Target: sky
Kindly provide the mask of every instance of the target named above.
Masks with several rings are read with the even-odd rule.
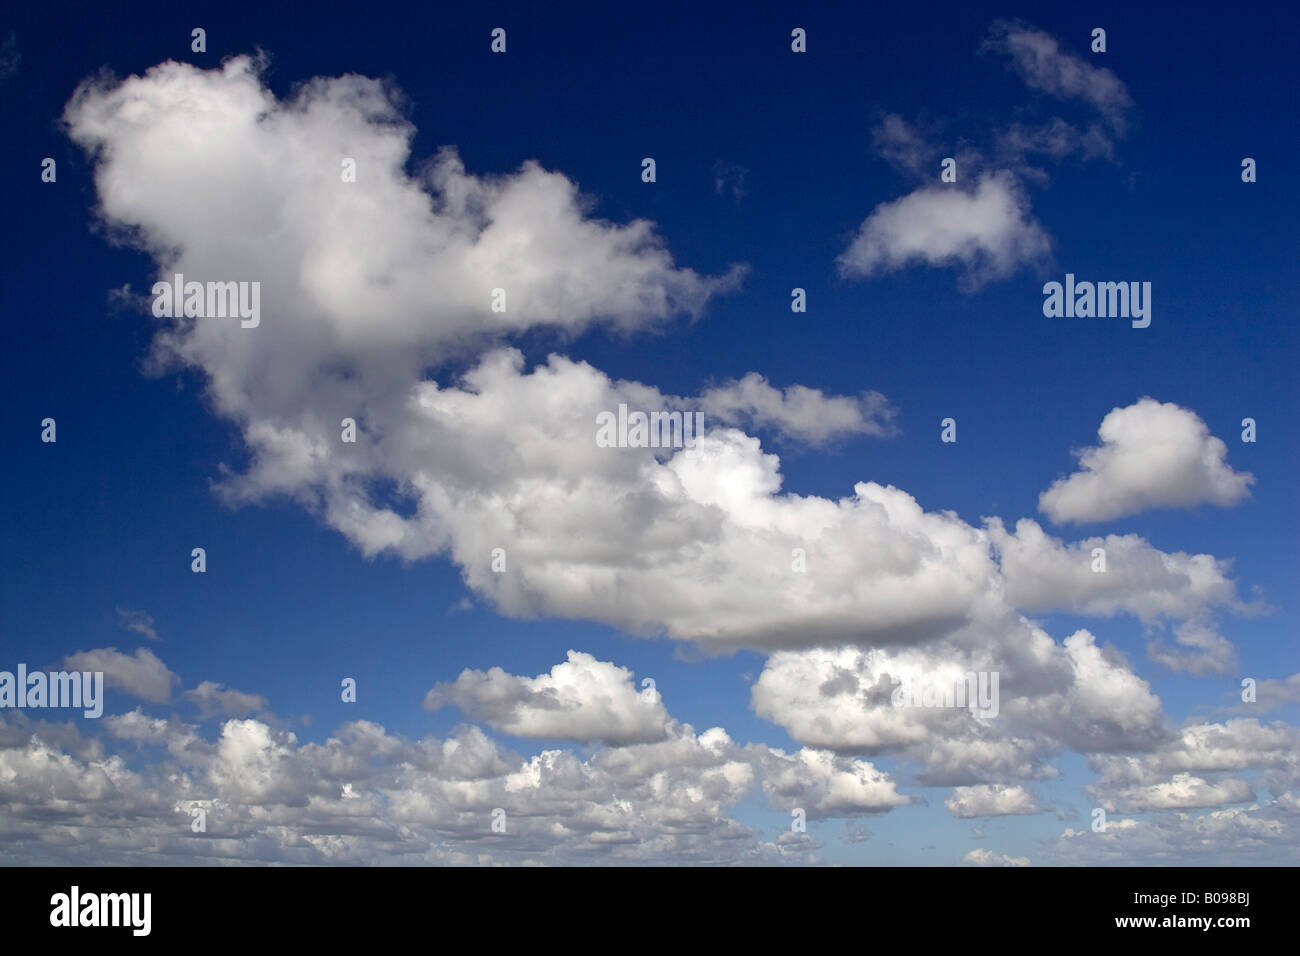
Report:
[[[932,5],[870,10],[843,5],[660,4],[651,8],[513,4],[407,11],[323,7],[313,19],[249,4],[8,11],[0,24],[1,180],[10,226],[3,273],[6,454],[0,476],[0,669],[102,672],[104,714],[0,704],[0,859],[9,864],[772,865],[1003,866],[1262,865],[1300,862],[1300,661],[1295,649],[1297,403],[1296,78],[1293,11]],[[620,409],[702,416],[691,447],[608,447],[597,424]],[[257,283],[257,316],[161,314],[155,282]],[[1050,283],[1124,283],[1145,316],[1049,315]],[[994,708],[933,705],[966,674],[998,679]]]

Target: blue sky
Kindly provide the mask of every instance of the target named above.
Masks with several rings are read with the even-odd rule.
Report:
[[[7,250],[3,497],[0,666],[54,667],[80,651],[146,649],[165,676],[109,655],[108,719],[5,711],[6,747],[26,783],[4,792],[10,862],[74,861],[93,817],[146,834],[121,860],[281,859],[293,862],[837,862],[853,864],[1295,862],[1297,770],[1295,421],[1296,82],[1288,13],[1139,10],[1106,3],[1067,13],[943,4],[881,10],[674,6],[595,11],[508,4],[485,9],[298,16],[254,6],[10,15],[0,102],[10,146],[0,157],[14,237]],[[626,381],[679,397],[733,439],[685,470],[686,499],[646,503],[657,486],[583,447],[519,391],[553,352],[585,366],[608,398]],[[1015,724],[981,728],[918,718],[892,743],[863,745],[861,728],[898,726],[855,694],[828,698],[825,734],[808,733],[807,671],[852,661],[861,690],[880,676],[879,648],[1017,672],[1003,687]],[[488,830],[505,771],[477,779],[484,805],[441,780],[405,780],[397,763],[346,773],[311,762],[350,721],[374,721],[391,738],[440,741],[479,726],[510,766],[558,749],[588,768],[586,789],[520,796],[507,835]],[[844,524],[800,582],[772,586],[755,548],[781,556],[825,516],[748,486],[764,454],[779,455],[780,495],[852,500],[857,481],[895,488],[935,518]],[[165,324],[148,312],[149,286],[178,263],[219,280],[258,280],[268,289],[258,330],[200,317],[161,372],[146,361]],[[608,700],[566,700],[580,729],[560,736],[513,680],[514,724],[462,671],[544,676],[573,649],[591,656]],[[1043,283],[1078,279],[1152,283],[1152,322],[1043,316]],[[483,200],[487,212],[437,213],[470,233],[496,221],[533,240],[521,256],[488,229],[456,260],[427,216],[430,162],[450,145],[464,168],[442,173]],[[1081,540],[1138,535],[1102,599],[1084,581],[1034,576]],[[312,466],[256,442],[261,427],[319,442],[357,392],[369,403],[361,448],[332,444]],[[1103,419],[1116,422],[1115,466],[1079,482],[1075,520],[1056,520],[1039,496],[1083,467],[1071,451],[1100,446]],[[725,787],[646,749],[718,728],[730,736]],[[1034,519],[1056,546],[1012,569],[989,541],[984,518]],[[310,820],[292,817],[309,793],[334,802],[345,784],[374,802],[379,837],[332,809]],[[660,743],[591,737],[603,708],[627,705],[634,724],[672,715]],[[410,138],[399,168],[364,160],[355,185],[319,175],[346,154],[314,146],[338,135],[365,158]],[[498,582],[478,538],[507,510],[526,557]],[[386,519],[343,517],[357,500],[377,509],[424,480],[441,490],[398,504],[401,546],[385,547]],[[343,832],[342,847],[248,832],[254,806],[280,808],[290,832]],[[597,826],[624,756],[642,784],[619,828]],[[422,380],[457,392],[463,418],[409,418]],[[496,401],[550,441],[537,461],[516,458]],[[521,318],[497,329],[480,291],[515,280]],[[662,758],[671,790],[698,788],[677,830],[651,783]],[[1063,642],[1082,628],[1116,656],[1091,676]],[[1053,642],[1041,672],[1000,662],[1033,632]],[[34,783],[45,773],[74,809],[44,823]],[[150,106],[134,117],[114,91],[169,59],[184,65],[136,81]],[[466,387],[463,376],[504,346],[521,362]],[[133,775],[105,797],[90,783],[115,753]],[[210,713],[188,694],[206,680],[265,700],[223,697]],[[579,382],[569,367],[550,393],[588,422]],[[321,92],[312,111],[285,108],[311,78],[350,76]],[[1011,131],[1059,138],[1056,152],[1012,149]],[[980,757],[975,739],[1027,757],[1034,770]],[[927,787],[939,745],[953,747],[951,782]],[[1135,825],[1086,834],[1094,806]],[[141,802],[177,766],[193,786]],[[876,628],[892,614],[913,630],[900,646]],[[187,828],[192,806],[213,810],[206,841]],[[618,244],[636,220],[654,224],[650,244]],[[387,121],[368,122],[349,96],[386,104]],[[272,105],[278,126],[247,112],[250,90]],[[736,384],[752,372],[767,380],[757,405]],[[808,806],[808,834],[789,833],[792,806]],[[1263,684],[1255,707],[1239,702],[1243,676]],[[660,706],[624,693],[653,677]],[[940,183],[938,158],[958,157],[958,182]],[[774,702],[760,708],[752,694],[766,668]],[[446,800],[421,815],[405,802],[431,792]],[[822,441],[816,426],[839,412],[851,418]],[[192,547],[207,549],[207,573],[190,572]],[[340,678],[357,679],[357,702],[340,701]],[[336,186],[362,198],[332,214]],[[841,266],[860,235],[874,253]],[[508,30],[507,53],[488,51],[496,26]],[[959,440],[940,442],[940,419],[953,416]],[[43,418],[57,420],[57,443],[39,441]],[[435,684],[456,704],[421,706]],[[190,50],[192,27],[207,29],[207,52]],[[919,541],[925,573],[899,556]],[[793,28],[807,30],[807,53],[790,51]],[[826,607],[831,638],[809,645]],[[1242,182],[1242,158],[1257,160],[1258,181]],[[807,312],[791,312],[792,288],[806,290]],[[262,51],[261,67],[221,65]],[[950,598],[962,624],[937,622]],[[643,551],[661,527],[674,544]],[[797,406],[792,386],[819,393]]]

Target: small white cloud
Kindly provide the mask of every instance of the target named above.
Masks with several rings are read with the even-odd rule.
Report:
[[[784,437],[817,446],[848,435],[861,434],[880,436],[892,433],[895,410],[880,392],[870,391],[857,398],[845,396],[827,396],[819,390],[800,385],[791,386],[783,390],[772,387],[762,375],[751,372],[739,380],[704,392],[698,400],[706,414],[728,423],[775,429]]]
[[[208,719],[215,716],[244,717],[265,712],[269,705],[267,699],[262,695],[247,693],[231,688],[225,688],[222,684],[211,681],[203,681],[194,689],[184,692],[183,697],[197,704],[202,719]]]
[[[1032,795],[1020,785],[979,785],[977,786],[957,787],[945,802],[945,806],[953,816],[964,819],[1008,815],[1029,815],[1041,812]]]
[[[1029,201],[1018,181],[1008,172],[982,174],[972,190],[938,184],[925,186],[897,200],[877,206],[861,226],[849,248],[837,260],[841,274],[850,277],[868,277],[916,264],[964,267],[964,286],[973,289],[991,280],[1005,278],[1021,266],[1044,261],[1051,251],[1051,239],[1031,214]]]
[[[518,737],[594,741],[622,745],[663,740],[668,736],[671,720],[655,688],[635,689],[632,671],[570,649],[566,662],[555,665],[549,673],[532,678],[512,675],[495,666],[486,672],[464,669],[456,681],[437,685],[426,694],[425,709],[436,710],[451,703],[471,718]]]
[[[123,654],[113,647],[78,652],[65,658],[63,664],[65,668],[94,672],[102,670],[106,684],[133,696],[156,703],[170,702],[172,686],[180,680],[155,654],[144,648],[137,649],[134,655]]]
[[[1160,403],[1146,396],[1131,406],[1115,408],[1104,417],[1098,432],[1103,444],[1076,451],[1082,470],[1057,481],[1039,497],[1039,509],[1057,523],[1104,521],[1131,515],[1150,508],[1187,508],[1206,503],[1227,507],[1247,498],[1254,476],[1235,472],[1225,461],[1227,446],[1212,434],[1198,415],[1173,403]]]

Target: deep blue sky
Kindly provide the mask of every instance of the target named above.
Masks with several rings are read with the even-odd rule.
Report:
[[[747,677],[763,669],[759,654],[713,659],[583,622],[507,620],[488,607],[452,610],[467,592],[448,560],[365,559],[341,537],[289,502],[229,511],[209,490],[219,463],[243,461],[239,432],[210,413],[193,372],[150,379],[140,372],[151,329],[143,317],[113,307],[108,291],[151,281],[149,258],[112,242],[95,223],[90,161],[62,132],[58,117],[77,83],[104,68],[124,77],[171,57],[205,66],[260,48],[270,56],[269,85],[282,97],[305,78],[351,72],[388,78],[405,93],[416,134],[411,169],[449,143],[475,174],[512,171],[530,157],[576,181],[605,219],[652,219],[678,263],[709,274],[741,261],[751,269],[742,289],[715,300],[700,320],[628,340],[597,329],[569,342],[541,334],[517,340],[532,361],[556,347],[609,373],[684,395],[755,369],[779,386],[801,383],[836,394],[878,389],[899,407],[897,437],[849,439],[824,452],[776,445],[788,491],[839,497],[863,479],[905,488],[928,510],[954,509],[963,519],[1036,517],[1038,493],[1073,468],[1070,449],[1094,443],[1102,416],[1145,395],[1193,409],[1229,447],[1228,462],[1258,477],[1251,499],[1231,510],[1156,511],[1086,528],[1080,535],[1137,532],[1162,549],[1231,557],[1244,595],[1257,588],[1277,613],[1226,623],[1246,674],[1281,679],[1295,672],[1297,399],[1296,130],[1295,11],[1099,3],[1047,14],[1037,5],[910,4],[809,11],[802,5],[594,4],[587,10],[533,3],[387,12],[375,5],[301,8],[135,5],[128,9],[12,8],[0,24],[18,38],[20,70],[0,84],[0,176],[9,226],[2,286],[6,334],[0,426],[9,437],[0,478],[0,637],[4,660],[49,664],[78,649],[145,644],[118,625],[117,607],[147,610],[163,640],[149,646],[190,686],[205,678],[267,696],[304,739],[324,739],[342,720],[366,717],[404,734],[446,733],[461,715],[419,709],[425,690],[469,667],[539,675],[576,647],[654,678],[672,715],[699,728],[724,725],[735,740],[796,747],[785,731],[750,713]],[[962,292],[954,270],[917,267],[866,281],[840,279],[833,263],[871,209],[913,188],[872,151],[872,128],[884,112],[943,121],[948,147],[981,146],[992,124],[1032,112],[1037,102],[995,57],[976,53],[990,21],[1018,15],[1084,56],[1090,29],[1105,26],[1109,52],[1096,59],[1123,79],[1136,105],[1136,122],[1112,161],[1063,162],[1031,193],[1035,215],[1056,241],[1052,267]],[[937,788],[928,808],[910,807],[869,823],[877,837],[850,848],[828,839],[827,855],[850,862],[952,862],[966,851],[969,824],[943,814]],[[1044,319],[1041,283],[1070,271],[1081,278],[1150,280],[1155,288],[1152,326],[1139,332],[1122,321]],[[1174,720],[1230,703],[1237,678],[1176,676],[1144,661],[1141,625],[1125,617],[1086,625],[1135,659]],[[1062,824],[1053,815],[995,820],[1003,852],[1024,851]],[[1046,792],[1085,815],[1083,761],[1067,757],[1065,778]],[[716,196],[712,169],[720,159],[748,170],[744,197]],[[362,697],[354,709],[338,702],[338,676],[356,676]],[[738,814],[748,822],[779,828],[782,818],[756,804]],[[508,28],[509,55],[488,56],[488,31]],[[938,443],[939,419],[958,417],[959,444]],[[791,27],[808,29],[809,54],[788,55]],[[190,574],[189,549],[207,547],[208,575]],[[38,442],[42,417],[58,419],[58,445]],[[207,28],[208,53],[189,53],[190,27]],[[1084,622],[1063,616],[1045,621],[1058,639]],[[1259,182],[1240,182],[1241,157],[1258,159]],[[789,312],[791,287],[807,289],[808,313]],[[1258,444],[1238,441],[1244,416],[1258,420]],[[640,182],[641,157],[657,158],[658,183]],[[57,184],[39,181],[44,156],[58,160]],[[511,741],[528,754],[546,742]]]

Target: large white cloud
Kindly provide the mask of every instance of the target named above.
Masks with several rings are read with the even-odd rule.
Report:
[[[1082,470],[1057,481],[1040,496],[1039,508],[1057,523],[1105,521],[1153,508],[1185,508],[1207,503],[1228,507],[1247,498],[1253,475],[1235,472],[1225,461],[1227,448],[1195,413],[1172,403],[1161,403],[1147,396],[1130,406],[1113,408],[1104,418],[1098,431],[1103,444],[1076,451]]]
[[[227,470],[219,489],[232,503],[291,495],[369,554],[451,555],[471,588],[509,615],[593,619],[635,634],[663,634],[713,649],[926,643],[974,621],[1000,620],[1019,585],[1004,586],[988,533],[948,513],[927,512],[900,489],[863,481],[839,500],[782,492],[779,460],[733,422],[812,442],[887,431],[893,411],[875,392],[849,399],[794,384],[779,391],[755,373],[692,397],[667,395],[648,384],[613,380],[589,365],[556,354],[529,370],[520,352],[493,343],[502,334],[544,324],[574,331],[601,320],[630,330],[698,309],[730,280],[705,278],[675,265],[647,223],[600,223],[567,179],[531,163],[505,177],[476,178],[445,152],[417,180],[405,172],[411,130],[380,84],[354,76],[306,83],[291,102],[279,102],[261,83],[254,62],[239,57],[210,72],[170,62],[117,84],[96,81],[80,88],[65,114],[73,138],[95,152],[101,215],[155,255],[161,276],[264,281],[260,326],[206,318],[165,321],[155,340],[155,358],[201,369],[217,411],[240,426],[251,460],[244,471]],[[633,410],[703,410],[706,432],[689,448],[606,448],[596,443],[596,416],[625,404]],[[1162,592],[1184,586],[1184,575],[1150,581],[1150,602],[1172,601]],[[357,158],[357,182],[341,181],[340,157]],[[355,445],[340,440],[345,416],[359,423]],[[492,312],[489,292],[507,289],[507,312]]]
[[[980,534],[952,517],[926,514],[899,490],[864,483],[842,501],[781,495],[777,460],[741,431],[714,427],[690,450],[598,447],[594,416],[618,408],[677,408],[688,401],[636,383],[615,382],[584,364],[556,356],[528,373],[515,350],[488,351],[451,386],[426,379],[425,370],[482,347],[484,336],[544,323],[576,329],[602,318],[630,328],[696,309],[724,283],[676,268],[644,222],[621,227],[589,220],[570,182],[533,164],[510,176],[477,180],[445,154],[422,183],[403,172],[410,131],[376,83],[356,77],[308,83],[292,103],[279,103],[262,86],[251,61],[236,58],[217,72],[169,63],[117,85],[94,83],[81,88],[66,112],[71,135],[96,153],[101,214],[155,254],[161,276],[263,280],[263,322],[254,330],[213,318],[169,321],[155,339],[155,355],[201,368],[217,410],[241,425],[252,463],[221,484],[231,501],[292,494],[371,555],[388,549],[409,558],[449,552],[471,584],[509,614],[591,617],[634,632],[657,632],[725,647],[863,639],[910,640],[941,632],[969,616],[988,596],[993,565]],[[780,393],[755,376],[702,395],[696,406],[816,441],[844,433],[880,431],[886,411],[879,398],[839,399],[793,385]],[[340,419],[356,417],[361,429],[355,446],[340,442]],[[488,292],[499,284],[510,295],[507,313],[490,312]],[[340,156],[358,158],[358,182],[339,181]],[[405,498],[403,510],[375,492],[385,481]],[[792,573],[794,549],[804,549],[813,574]],[[504,548],[509,572],[494,573],[490,556]]]

